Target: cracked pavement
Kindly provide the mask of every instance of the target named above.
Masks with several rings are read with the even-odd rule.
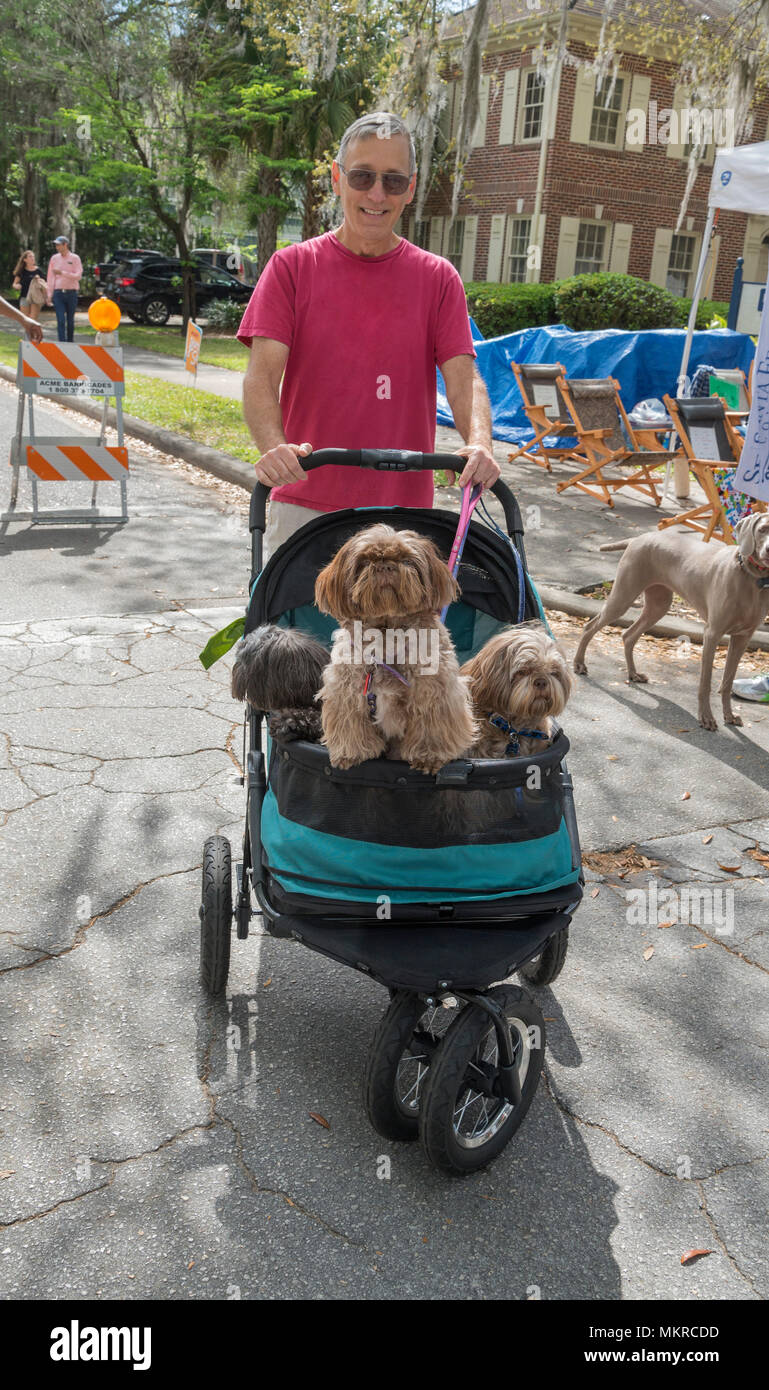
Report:
[[[694,720],[699,655],[673,662],[660,642],[638,648],[650,686],[624,685],[618,634],[592,646],[589,678],[578,686],[566,719],[583,847],[598,852],[635,844],[652,866],[630,874],[591,870],[562,976],[538,996],[549,1026],[545,1074],[522,1131],[489,1170],[459,1182],[430,1171],[417,1146],[385,1142],[370,1129],[360,1098],[366,1047],[387,999],[380,986],[297,945],[263,936],[256,917],[248,942],[234,941],[227,998],[211,1002],[198,986],[198,909],[203,839],[224,832],[239,846],[245,797],[240,786],[240,709],[228,696],[229,660],[204,672],[196,657],[210,634],[242,611],[249,564],[245,497],[135,449],[126,529],[10,527],[0,540],[3,573],[0,800],[5,909],[0,927],[0,1295],[6,1298],[203,1299],[766,1299],[769,1291],[764,1219],[769,1195],[767,864],[753,855],[769,849],[769,710],[747,706],[745,727],[704,734]],[[40,405],[40,430],[84,434],[88,425]],[[14,392],[0,389],[0,428],[6,450],[13,424]],[[665,927],[638,916],[654,891],[665,904]],[[693,1247],[714,1252],[688,1267],[679,1258]],[[562,621],[559,635],[572,651],[577,628]],[[601,509],[585,498],[585,517],[594,523]],[[383,1154],[390,1159],[390,1179],[378,1179]]]

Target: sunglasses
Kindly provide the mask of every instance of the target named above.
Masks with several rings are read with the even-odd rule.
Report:
[[[381,177],[382,186],[385,193],[396,195],[401,195],[406,192],[411,181],[411,176],[394,172],[387,172],[380,175],[373,170],[365,169],[355,169],[348,172],[340,163],[339,167],[346,176],[350,187],[356,191],[368,191],[373,188],[378,178]]]

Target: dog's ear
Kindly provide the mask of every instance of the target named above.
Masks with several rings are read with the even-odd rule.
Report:
[[[428,568],[428,590],[430,603],[437,611],[441,611],[445,605],[451,602],[458,596],[459,588],[456,579],[450,574],[447,563],[440,554],[432,542],[426,542],[425,551]]]
[[[315,587],[315,606],[322,612],[330,615],[339,621],[348,616],[346,599],[347,595],[347,559],[343,547],[317,576]]]
[[[755,529],[758,522],[762,517],[763,513],[752,513],[739,521],[734,528],[734,532],[740,552],[744,558],[749,558],[752,554],[755,547]]]

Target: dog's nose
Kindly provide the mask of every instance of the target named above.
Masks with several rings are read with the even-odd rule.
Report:
[[[542,677],[536,677],[533,683],[535,690],[546,691],[548,687],[548,682],[546,678]]]

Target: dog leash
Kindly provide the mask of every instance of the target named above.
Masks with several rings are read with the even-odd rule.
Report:
[[[481,498],[483,490],[483,484],[475,484],[471,489],[468,485],[462,489],[462,500],[458,525],[448,563],[449,573],[455,578],[460,563],[473,511]],[[450,604],[446,603],[440,614],[440,621],[444,623]]]
[[[376,716],[376,696],[370,689],[371,683],[377,667],[381,667],[397,677],[404,685],[409,686],[409,681],[395,668],[384,662],[374,662],[371,669],[367,672],[364,684],[364,695],[368,705],[370,718],[373,720]]]
[[[519,756],[520,740],[523,737],[530,737],[547,740],[548,736],[540,730],[522,729],[517,730],[501,716],[492,714],[489,718],[489,723],[498,728],[510,737],[510,741],[506,747],[503,756]]]

